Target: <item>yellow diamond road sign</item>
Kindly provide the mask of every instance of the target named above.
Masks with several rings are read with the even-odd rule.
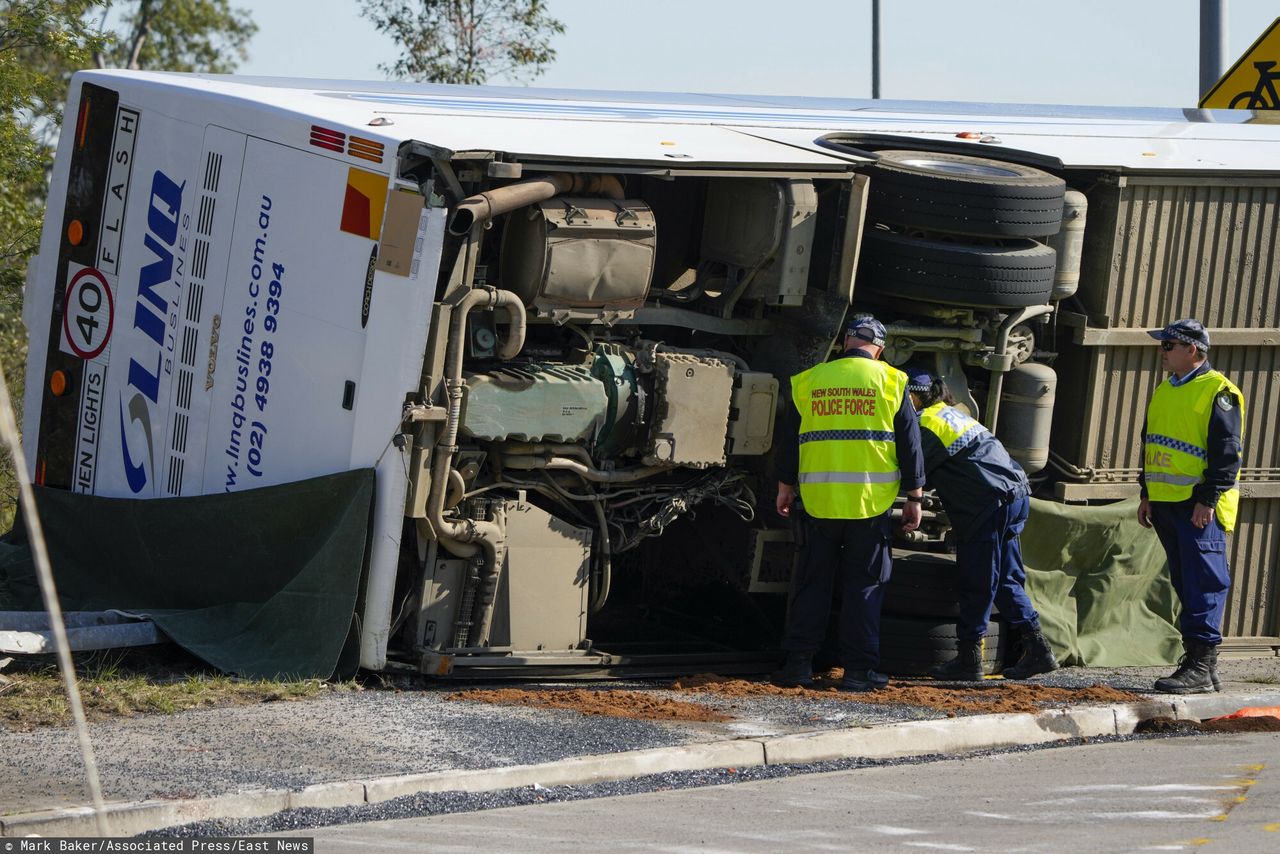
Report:
[[[1278,18],[1199,102],[1201,108],[1216,109],[1280,110],[1280,22]]]

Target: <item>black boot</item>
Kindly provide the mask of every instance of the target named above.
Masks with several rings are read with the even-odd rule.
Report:
[[[1215,692],[1221,692],[1221,681],[1217,670],[1218,648],[1215,644],[1214,646],[1209,646],[1208,657],[1208,661],[1211,683]]]
[[[1020,680],[1059,669],[1059,664],[1039,628],[1026,628],[1021,631],[1022,654],[1017,662],[1003,671],[1004,678]]]
[[[1157,692],[1178,694],[1211,693],[1216,690],[1213,683],[1211,662],[1216,658],[1216,648],[1212,645],[1202,642],[1189,640],[1184,642],[1185,653],[1180,660],[1178,669],[1171,675],[1158,680],[1154,684],[1154,688]]]
[[[981,681],[983,677],[982,648],[981,641],[968,642],[964,641],[958,641],[956,658],[931,670],[931,676],[935,679],[943,681]]]
[[[771,675],[770,682],[776,686],[785,688],[802,687],[809,687],[813,685],[812,662],[812,656],[808,654],[789,652],[782,667]]]
[[[842,691],[859,693],[878,690],[887,686],[889,681],[888,677],[872,669],[864,670],[852,670],[846,669],[838,688]]]

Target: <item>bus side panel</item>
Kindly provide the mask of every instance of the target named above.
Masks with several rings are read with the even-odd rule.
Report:
[[[32,333],[25,429],[33,477],[50,486],[110,496],[147,498],[246,489],[377,463],[396,432],[403,402],[417,388],[443,229],[443,211],[423,211],[420,195],[391,187],[391,177],[312,150],[299,150],[233,130],[182,119],[204,114],[199,97],[169,102],[153,91],[113,90],[87,82],[75,88],[52,182],[51,202],[25,314]],[[390,261],[381,256],[385,220],[396,225],[397,254]],[[62,394],[50,391],[50,374],[57,369]],[[237,111],[223,111],[223,121],[237,127]]]
[[[361,326],[362,302],[374,239],[354,229],[369,229],[368,208],[350,200],[351,167],[335,159],[250,137],[247,146],[228,264],[228,286],[218,319],[220,331],[216,349],[204,491],[238,491],[348,469],[355,419],[352,389],[360,377],[365,358],[365,331]],[[364,172],[373,178],[360,178],[382,189],[376,201],[380,213],[389,179]]]

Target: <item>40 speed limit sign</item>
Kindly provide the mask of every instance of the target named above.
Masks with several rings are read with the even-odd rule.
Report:
[[[69,263],[69,279],[64,297],[62,327],[62,349],[86,360],[95,359],[104,351],[110,341],[114,316],[114,299],[112,289],[105,274],[94,268]]]

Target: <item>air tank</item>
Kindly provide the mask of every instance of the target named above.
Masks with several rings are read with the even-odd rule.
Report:
[[[997,434],[1009,453],[1030,474],[1041,471],[1048,464],[1050,430],[1057,383],[1056,372],[1047,365],[1027,361],[1006,372],[1001,396],[1000,413]]]
[[[1079,283],[1083,241],[1086,221],[1087,199],[1083,193],[1068,189],[1065,194],[1062,224],[1058,233],[1047,238],[1046,242],[1057,251],[1057,260],[1053,288],[1049,299],[1056,301],[1064,299],[1076,293]]]

